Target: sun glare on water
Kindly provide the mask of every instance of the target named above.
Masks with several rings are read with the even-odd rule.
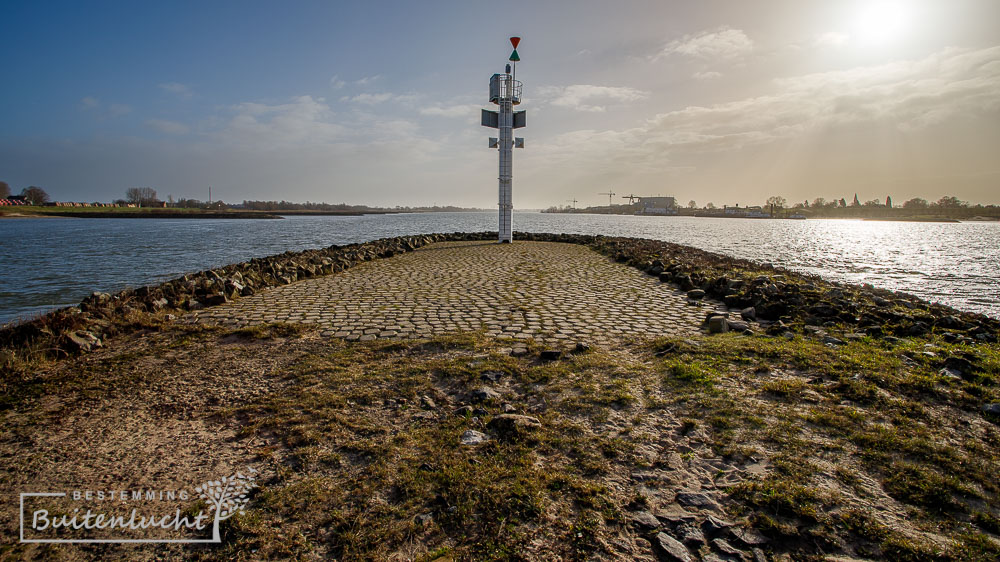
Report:
[[[857,15],[854,27],[853,34],[861,43],[870,45],[885,44],[896,40],[904,31],[908,18],[905,1],[874,1],[865,3]]]

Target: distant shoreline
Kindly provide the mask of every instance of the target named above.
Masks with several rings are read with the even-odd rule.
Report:
[[[190,219],[281,219],[282,217],[276,214],[258,212],[236,211],[227,212],[223,211],[215,212],[193,211],[130,211],[58,211],[50,212],[40,211],[25,213],[0,213],[0,217],[7,218],[104,218],[127,219],[131,218],[152,219],[171,219],[175,218]]]
[[[889,222],[915,222],[938,223],[987,222],[1000,222],[1000,217],[979,216],[964,218],[958,218],[927,216],[872,217],[848,216],[819,216],[795,218],[788,216],[780,216],[776,217],[714,214],[635,214],[625,213],[575,212],[552,212],[540,211],[547,214],[629,216],[665,218],[677,218],[682,217],[701,218],[771,220],[851,220]]]
[[[923,222],[946,223],[958,223],[963,222],[960,219],[933,217],[873,217],[871,218],[864,218],[863,221],[874,221],[891,222],[895,221],[902,222]]]
[[[228,210],[210,211],[198,209],[168,209],[104,208],[75,208],[69,209],[56,207],[34,208],[27,209],[23,208],[0,209],[0,219],[10,218],[144,218],[227,219],[280,219],[286,216],[351,216],[407,214],[430,212],[482,212],[482,210],[450,211],[402,210],[388,209],[356,210],[310,210],[306,209],[270,210]]]

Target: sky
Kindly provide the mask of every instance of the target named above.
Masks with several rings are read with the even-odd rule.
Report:
[[[815,199],[936,199],[949,194],[974,203],[1000,204],[1000,3],[995,0],[766,0],[509,2],[501,12],[496,4],[472,0],[424,2],[265,2],[241,1],[95,2],[3,1],[0,14],[0,177],[16,192],[29,185],[41,186],[56,200],[111,201],[135,186],[153,187],[161,197],[208,199],[209,185],[214,199],[314,201],[390,206],[441,205],[496,207],[498,155],[486,145],[494,131],[480,126],[479,109],[488,107],[488,77],[502,71],[510,51],[509,35],[521,36],[517,77],[524,82],[525,148],[515,150],[513,188],[515,208],[607,204],[607,195],[675,196],[682,204],[751,205],[777,194],[792,202]]]

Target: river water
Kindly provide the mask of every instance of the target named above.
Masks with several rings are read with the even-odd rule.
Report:
[[[109,292],[161,282],[187,273],[277,253],[412,234],[496,230],[496,212],[438,213],[355,216],[293,216],[280,220],[22,218],[0,220],[0,322],[8,322],[59,307],[75,304],[94,291]],[[515,213],[515,231],[592,234],[639,237],[663,240],[815,274],[831,280],[860,283],[912,293],[929,300],[1000,318],[1000,222],[935,223],[871,222],[856,220],[770,220],[519,213]]]

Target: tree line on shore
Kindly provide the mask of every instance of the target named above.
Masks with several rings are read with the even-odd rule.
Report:
[[[850,203],[846,198],[835,198],[828,200],[822,197],[789,204],[786,198],[779,196],[771,196],[759,207],[724,206],[720,207],[711,201],[700,207],[695,200],[690,200],[685,207],[675,206],[676,214],[689,215],[725,215],[727,211],[754,209],[776,216],[800,215],[814,217],[870,218],[896,216],[919,217],[967,218],[978,216],[1000,218],[1000,205],[971,204],[954,196],[943,196],[934,202],[920,197],[912,198],[900,204],[894,204],[890,195],[885,200],[873,199],[862,203],[856,194]],[[577,208],[566,206],[552,206],[545,212],[616,213],[630,213],[641,209],[640,202],[618,205]]]
[[[43,205],[51,199],[45,190],[37,186],[29,186],[22,189],[18,196],[14,196],[22,199],[33,205]],[[7,182],[0,181],[0,199],[7,199],[12,197],[12,192],[10,186]]]
[[[918,197],[912,198],[900,204],[895,204],[889,195],[884,200],[876,199],[861,202],[856,194],[850,203],[844,198],[828,200],[822,197],[795,203],[789,206],[784,197],[774,196],[767,199],[764,206],[765,210],[787,211],[815,217],[871,217],[894,216],[965,218],[978,216],[991,217],[1000,217],[1000,206],[994,205],[971,204],[954,196],[943,196],[934,202]]]
[[[408,206],[382,207],[364,205],[334,204],[315,202],[300,203],[285,201],[267,201],[245,200],[239,204],[230,205],[220,200],[209,201],[187,198],[175,198],[170,194],[165,201],[161,200],[156,190],[151,187],[129,187],[125,193],[125,197],[112,201],[113,205],[124,207],[157,207],[189,209],[222,210],[231,208],[256,211],[305,211],[328,212],[360,212],[379,211],[418,212],[425,211],[454,212],[482,210],[455,206]],[[49,204],[51,199],[45,190],[35,185],[22,189],[19,198],[23,198],[28,204],[38,206]],[[11,196],[11,191],[8,183],[0,180],[0,199],[5,199]]]

